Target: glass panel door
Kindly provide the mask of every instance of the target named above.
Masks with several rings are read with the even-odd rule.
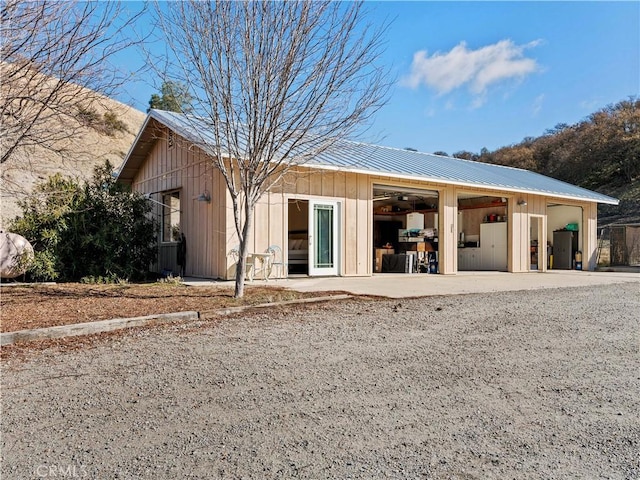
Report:
[[[338,237],[337,233],[338,219],[338,206],[337,202],[331,202],[309,201],[309,224],[310,228],[309,243],[309,275],[338,275],[338,270],[337,266],[338,262]]]

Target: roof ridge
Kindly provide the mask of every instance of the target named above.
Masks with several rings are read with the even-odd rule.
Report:
[[[490,188],[498,190],[549,195],[557,197],[616,204],[618,200],[610,196],[559,180],[540,173],[522,168],[483,162],[425,152],[410,150],[347,139],[342,139],[336,143],[345,147],[341,150],[319,153],[310,164],[317,168],[341,169],[348,171],[359,165],[361,170],[370,174],[389,175],[404,178],[442,182],[473,187]],[[191,137],[189,141],[202,143],[201,148],[205,148],[214,140],[206,133],[206,129],[198,128],[198,123],[206,123],[206,119],[194,114],[187,114],[155,109],[151,109],[148,116],[164,124],[186,138]],[[350,146],[353,150],[351,155],[348,151]],[[196,141],[193,137],[200,137]]]

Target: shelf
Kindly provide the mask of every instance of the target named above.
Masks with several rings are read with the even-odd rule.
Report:
[[[412,213],[436,213],[439,211],[436,209],[428,209],[426,210],[409,210],[398,212],[378,212],[374,211],[374,215],[394,216],[397,215],[406,215]]]
[[[502,202],[498,203],[487,203],[472,205],[464,206],[466,205],[458,205],[458,210],[465,210],[476,209],[487,208],[506,207],[508,203]]]

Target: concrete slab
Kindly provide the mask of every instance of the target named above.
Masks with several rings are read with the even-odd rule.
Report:
[[[512,291],[585,286],[633,282],[638,283],[638,292],[640,296],[640,274],[632,272],[600,272],[555,270],[547,272],[516,273],[494,272],[461,272],[455,275],[405,274],[379,274],[369,277],[296,277],[277,280],[248,282],[247,285],[277,286],[303,292],[342,291],[357,295],[367,295],[397,298],[474,293],[487,293],[501,291]],[[189,285],[216,285],[232,287],[234,282],[221,282],[193,279],[188,279],[184,282]]]

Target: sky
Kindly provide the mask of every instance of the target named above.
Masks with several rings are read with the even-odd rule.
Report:
[[[387,103],[375,116],[370,127],[360,140],[398,148],[414,148],[420,151],[453,153],[465,150],[477,153],[483,148],[491,150],[520,142],[526,137],[536,137],[560,123],[574,124],[603,107],[640,94],[640,2],[554,2],[427,2],[367,1],[368,19],[373,24],[390,23],[385,34],[387,47],[379,60],[395,78]],[[156,92],[150,82],[133,75],[118,99],[145,112],[151,94]],[[134,71],[143,63],[142,57],[127,51],[113,60],[118,68]]]

